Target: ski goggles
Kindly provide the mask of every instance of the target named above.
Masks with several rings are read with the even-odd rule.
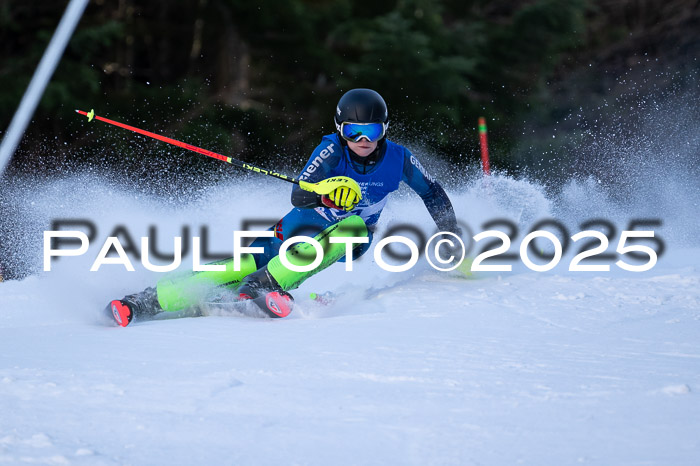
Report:
[[[358,142],[363,139],[365,139],[370,142],[374,142],[380,140],[385,134],[388,127],[388,123],[364,123],[344,122],[337,126],[338,131],[345,140],[353,142]]]

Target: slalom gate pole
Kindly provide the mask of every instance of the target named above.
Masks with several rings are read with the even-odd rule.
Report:
[[[39,63],[12,119],[9,126],[3,136],[0,146],[0,178],[9,163],[17,148],[50,79],[88,3],[88,0],[70,0],[62,17]]]
[[[76,109],[76,112],[87,117],[89,122],[94,119],[135,132],[142,135],[207,156],[226,162],[237,167],[280,179],[300,186],[307,191],[310,184],[277,172],[270,171],[215,152],[188,144],[183,142],[147,131],[96,115],[94,114],[94,110],[87,112]]]
[[[478,125],[480,138],[481,158],[482,166],[483,171],[486,176],[490,176],[490,164],[488,151],[487,136],[487,131],[486,122],[484,117],[479,117],[478,121]]]

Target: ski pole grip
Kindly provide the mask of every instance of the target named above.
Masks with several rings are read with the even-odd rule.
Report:
[[[314,188],[314,184],[305,181],[301,181],[300,179],[299,184],[300,188],[306,191],[313,192],[315,192]]]

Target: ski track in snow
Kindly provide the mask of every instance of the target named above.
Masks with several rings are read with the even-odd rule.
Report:
[[[0,284],[0,464],[378,464],[657,464],[692,465],[700,460],[700,279],[698,246],[671,244],[651,272],[632,273],[613,268],[611,272],[574,273],[561,266],[548,273],[534,273],[517,264],[512,273],[480,274],[470,280],[428,269],[423,260],[410,272],[394,274],[381,270],[367,253],[350,273],[340,263],[307,281],[295,294],[298,306],[289,318],[279,320],[213,316],[134,323],[126,329],[105,326],[98,315],[108,299],[146,287],[158,277],[143,270],[128,274],[114,265],[90,274],[91,257],[61,258],[52,271]],[[183,219],[192,224],[205,223],[222,232],[213,239],[213,249],[225,251],[241,214],[211,208],[205,199],[176,212],[153,201],[111,193],[88,199],[78,197],[31,208],[38,218],[90,216],[98,222],[102,239],[114,224],[129,218],[136,232],[155,220],[176,232]],[[491,215],[524,216],[545,216],[550,207],[545,199],[497,211],[474,207],[477,194],[452,193],[458,215],[477,224]],[[430,220],[418,199],[401,199],[386,210],[384,222],[408,217],[428,225]],[[284,214],[285,191],[263,201],[253,196],[254,189],[237,188],[234,194],[274,217]],[[327,307],[307,298],[309,291],[336,291],[338,300]],[[93,259],[100,245],[90,246]]]

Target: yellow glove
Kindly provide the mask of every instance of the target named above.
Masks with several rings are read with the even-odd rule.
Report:
[[[360,199],[355,191],[348,187],[345,186],[337,188],[327,195],[322,195],[321,200],[324,205],[328,207],[350,211],[356,206]]]
[[[356,181],[351,178],[342,176],[325,179],[317,183],[311,183],[300,181],[299,184],[302,189],[320,194],[322,202],[325,206],[348,211],[352,210],[362,199],[361,190]]]

